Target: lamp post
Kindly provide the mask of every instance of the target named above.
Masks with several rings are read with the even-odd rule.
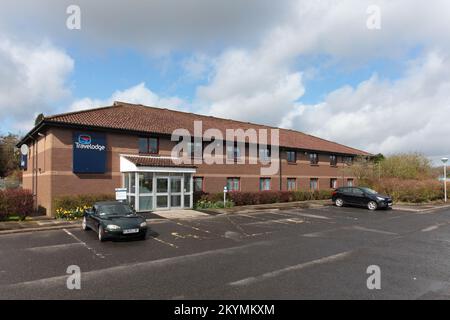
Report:
[[[444,201],[447,202],[447,179],[446,164],[448,160],[448,158],[442,158],[441,161],[443,162],[444,166]]]

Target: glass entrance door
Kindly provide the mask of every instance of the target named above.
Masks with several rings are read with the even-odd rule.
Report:
[[[173,208],[181,208],[182,204],[182,180],[181,176],[171,176],[170,179],[170,207]]]
[[[156,180],[156,208],[159,209],[165,209],[169,208],[169,177],[157,177]]]

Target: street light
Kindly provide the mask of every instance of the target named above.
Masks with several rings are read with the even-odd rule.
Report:
[[[448,158],[442,158],[441,161],[443,162],[444,166],[444,198],[445,200],[443,201],[447,202],[447,183],[446,185],[447,180],[446,165],[446,164],[448,160]]]

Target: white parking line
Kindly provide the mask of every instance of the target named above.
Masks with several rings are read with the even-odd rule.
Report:
[[[382,230],[368,228],[357,226],[355,226],[351,228],[356,230],[363,231],[364,231],[377,233],[389,235],[399,235],[396,233],[390,232]]]
[[[442,226],[446,225],[448,223],[442,223],[434,225],[428,227],[421,230],[421,232],[429,232],[437,229]]]
[[[250,218],[256,220],[258,220],[258,222],[248,223],[243,223],[243,225],[263,224],[277,223],[285,225],[290,224],[285,222],[285,221],[289,219],[284,218],[286,219],[264,219],[251,216],[252,215],[239,214],[239,216]]]
[[[330,218],[324,216],[318,215],[309,214],[303,213],[297,213],[297,215],[305,217],[313,218],[317,219],[330,220]]]
[[[67,234],[76,240],[85,247],[89,250],[96,256],[103,259],[106,257],[102,254],[97,252],[96,250],[89,246],[83,241],[77,237],[69,231],[67,229],[63,229]]]
[[[107,279],[114,279],[114,277],[122,275],[129,275],[130,271],[137,272],[149,272],[150,269],[155,268],[166,268],[171,265],[178,264],[184,264],[203,259],[214,259],[218,256],[224,255],[226,256],[239,253],[246,252],[251,248],[265,246],[269,246],[273,243],[270,241],[261,241],[239,246],[219,249],[211,250],[185,255],[128,264],[124,264],[106,268],[83,272],[84,281],[95,278],[104,277]],[[7,288],[11,289],[27,287],[43,288],[64,285],[68,275],[63,275],[22,282],[1,286],[0,287],[0,291]]]
[[[233,286],[243,286],[263,281],[268,279],[277,277],[288,272],[297,271],[316,265],[334,262],[334,261],[341,260],[349,256],[353,252],[351,251],[344,252],[329,256],[314,260],[299,264],[280,269],[274,271],[268,272],[258,276],[250,277],[229,283],[228,285]]]
[[[54,245],[44,246],[34,247],[26,248],[25,250],[29,251],[42,252],[51,252],[56,251],[62,249],[69,249],[73,247],[74,246],[78,246],[83,245],[82,243],[78,242],[74,243],[71,243]]]

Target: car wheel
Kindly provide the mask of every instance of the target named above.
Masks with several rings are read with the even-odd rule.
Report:
[[[378,206],[376,202],[374,201],[369,201],[368,205],[368,209],[372,211],[375,211],[376,210]]]
[[[338,207],[342,207],[344,204],[344,202],[341,198],[337,198],[335,202],[335,205]]]
[[[102,241],[106,241],[105,240],[104,230],[102,226],[100,224],[98,232],[98,237],[99,241],[104,242]]]
[[[87,225],[86,217],[83,217],[82,224],[82,229],[85,231],[89,230],[89,227]]]

